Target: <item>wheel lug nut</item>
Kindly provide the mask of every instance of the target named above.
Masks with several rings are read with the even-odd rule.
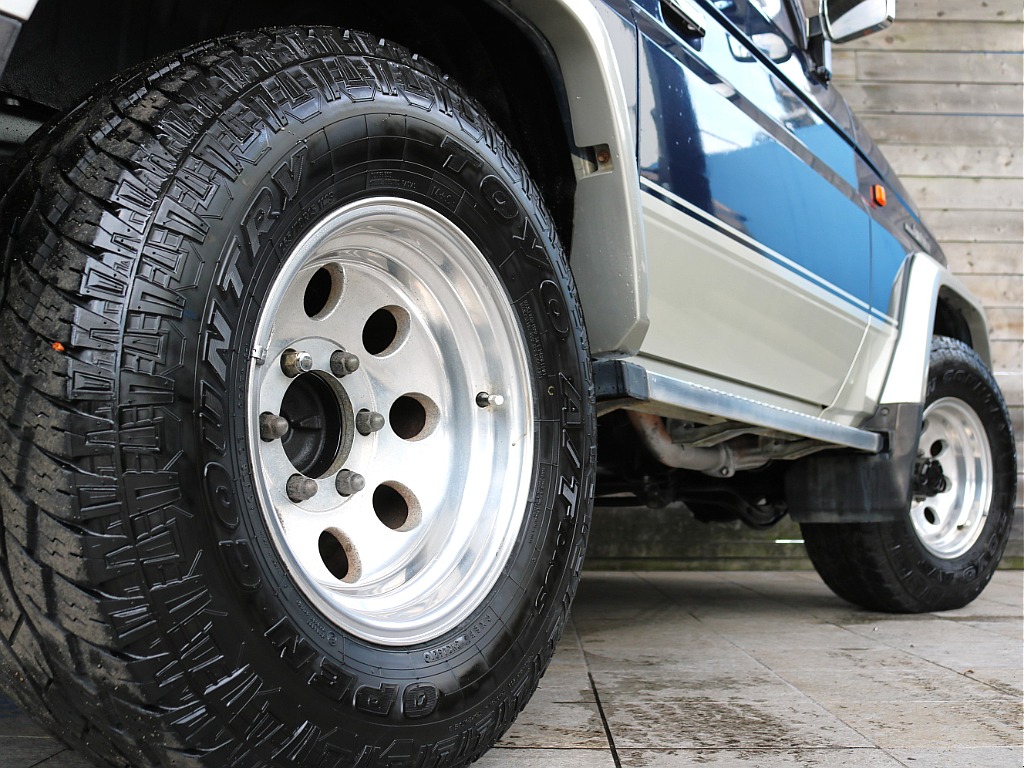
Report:
[[[313,367],[313,357],[307,352],[288,349],[281,355],[281,365],[282,369],[287,376],[291,378],[295,378],[301,374],[311,371]]]
[[[362,409],[356,415],[355,421],[356,429],[362,436],[367,436],[382,429],[385,423],[385,418],[379,413],[370,411],[366,409]]]
[[[267,412],[263,412],[260,417],[259,423],[261,439],[266,442],[272,442],[285,436],[288,432],[290,427],[287,419],[279,415]]]
[[[343,496],[352,496],[365,488],[365,479],[362,475],[343,468],[338,474],[336,478],[336,489],[339,494]]]
[[[479,392],[476,397],[476,402],[479,407],[484,408],[490,407],[492,406],[499,407],[503,405],[505,400],[503,395],[497,394],[490,394],[486,392]]]
[[[359,359],[356,355],[341,349],[333,352],[330,362],[332,372],[338,379],[356,371],[359,367],[360,363]]]
[[[292,502],[299,503],[310,499],[316,495],[318,487],[315,481],[300,474],[294,474],[289,478],[286,488],[287,495]]]

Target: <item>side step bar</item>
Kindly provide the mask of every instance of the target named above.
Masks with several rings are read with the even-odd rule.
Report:
[[[871,453],[879,453],[884,447],[884,437],[877,433],[837,424],[833,422],[684,381],[650,371],[635,363],[619,360],[607,360],[594,362],[596,394],[600,412],[642,403],[650,405],[644,411],[658,412],[658,406],[704,414],[836,445],[849,447]]]

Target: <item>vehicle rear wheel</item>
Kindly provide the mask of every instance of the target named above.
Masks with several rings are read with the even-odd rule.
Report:
[[[989,582],[1006,547],[1014,510],[1016,474],[1015,446],[1009,414],[995,380],[973,350],[961,342],[939,336],[933,341],[922,427],[918,444],[917,479],[913,503],[904,519],[890,523],[862,524],[802,524],[808,554],[825,583],[840,597],[872,610],[912,613],[960,608],[973,600]]]
[[[514,152],[476,105],[429,64],[397,46],[359,33],[295,28],[231,37],[167,58],[112,84],[34,140],[20,176],[0,206],[6,274],[0,321],[7,343],[0,351],[0,493],[4,554],[0,567],[0,658],[6,690],[76,749],[115,766],[468,765],[500,738],[536,688],[561,633],[581,569],[589,520],[595,462],[593,388],[582,318],[564,255],[538,193]]]

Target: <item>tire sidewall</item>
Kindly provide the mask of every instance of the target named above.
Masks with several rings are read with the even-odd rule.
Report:
[[[274,706],[276,717],[316,723],[325,732],[343,722],[359,745],[394,746],[394,724],[416,742],[462,739],[472,751],[488,745],[505,729],[533,691],[560,635],[582,561],[592,482],[592,417],[587,404],[590,382],[582,320],[553,229],[516,157],[468,102],[458,101],[447,111],[411,106],[405,95],[379,96],[371,105],[322,105],[323,112],[274,131],[273,120],[251,146],[239,141],[228,153],[248,154],[243,172],[220,188],[225,193],[199,249],[203,267],[189,296],[181,333],[197,340],[194,378],[178,377],[179,417],[189,419],[187,402],[198,405],[191,445],[180,463],[185,509],[203,510],[184,549],[203,553],[207,583],[222,618],[211,622],[211,635],[225,657],[241,659],[254,687],[279,690]],[[291,245],[327,214],[351,202],[376,196],[401,197],[427,206],[447,217],[474,241],[507,290],[531,363],[536,445],[531,489],[519,539],[497,586],[465,622],[439,638],[413,647],[379,647],[347,634],[306,600],[279,558],[257,499],[247,441],[247,379],[262,296],[266,296]],[[184,165],[199,168],[223,161],[199,145]],[[218,704],[230,718],[246,718],[224,702]]]

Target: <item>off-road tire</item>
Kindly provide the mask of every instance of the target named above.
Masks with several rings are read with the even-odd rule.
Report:
[[[146,766],[463,766],[475,760],[503,734],[536,688],[561,635],[583,562],[595,466],[593,387],[583,321],[567,264],[542,200],[514,151],[473,101],[430,64],[391,42],[328,28],[288,28],[225,38],[159,60],[106,86],[33,140],[0,207],[3,280],[0,301],[0,662],[5,690],[69,745],[105,765],[135,768]],[[532,450],[517,531],[494,584],[459,623],[419,643],[374,642],[346,628],[345,614],[316,603],[261,504],[251,414],[254,364],[277,365],[252,346],[262,305],[292,247],[325,218],[378,200],[465,240],[504,293],[529,372],[518,407],[531,415]],[[482,412],[500,400],[472,405]]]
[[[991,494],[967,492],[968,499],[990,499],[972,519],[965,518],[962,532],[952,525],[944,538],[928,539],[928,533],[940,520],[914,522],[911,510],[903,519],[890,523],[858,524],[801,524],[807,552],[820,576],[839,597],[870,610],[903,613],[918,613],[962,608],[976,598],[992,578],[1007,543],[1014,512],[1016,476],[1015,445],[1009,413],[996,382],[974,350],[958,340],[936,336],[932,344],[925,403],[926,425],[930,406],[944,408],[972,425],[978,423],[977,438],[982,453],[989,454],[980,471]],[[934,440],[927,428],[922,433],[919,455],[933,454],[943,461],[941,439]],[[933,497],[942,501],[962,491],[953,487]],[[947,463],[947,474],[953,474],[952,462]],[[949,514],[961,514],[955,508]]]

